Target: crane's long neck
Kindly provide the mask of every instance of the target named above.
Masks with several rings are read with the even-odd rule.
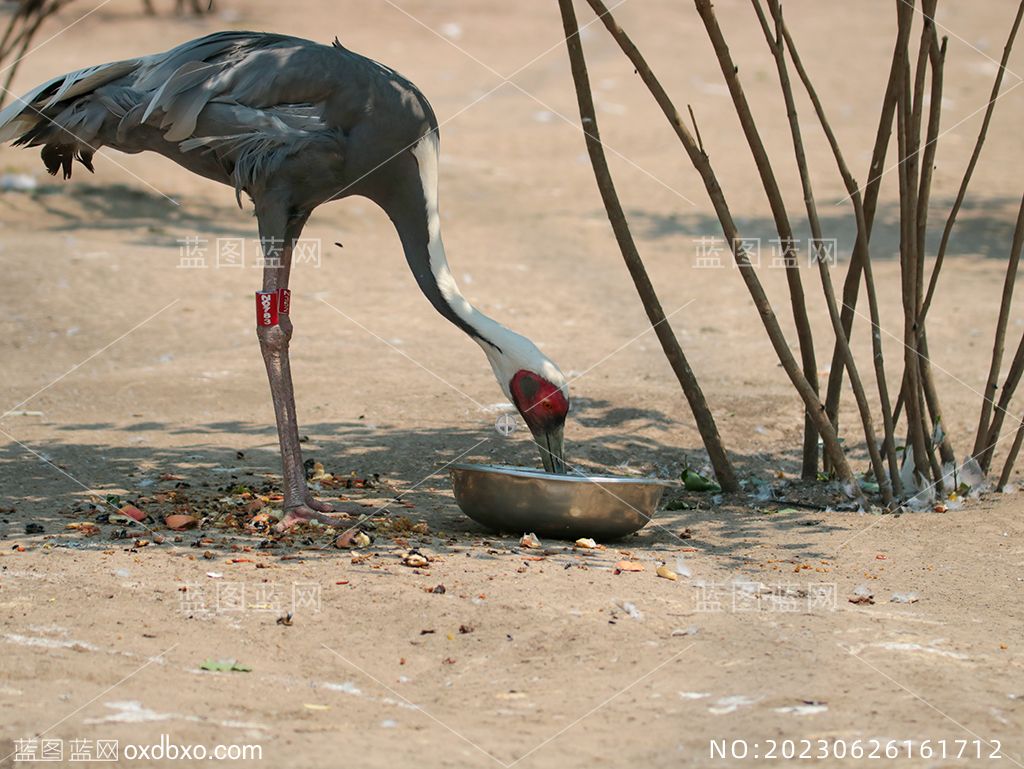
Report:
[[[500,353],[505,345],[514,343],[521,337],[475,308],[461,292],[448,264],[441,235],[437,192],[438,166],[438,150],[436,133],[431,133],[417,144],[412,153],[416,161],[416,183],[409,185],[386,209],[394,224],[401,240],[409,265],[421,290],[439,313],[479,343],[489,357],[496,351]]]

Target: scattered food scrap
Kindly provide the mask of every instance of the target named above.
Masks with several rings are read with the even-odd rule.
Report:
[[[640,572],[645,570],[644,565],[638,562],[625,560],[621,560],[616,563],[614,567],[614,572],[617,574],[621,572]]]
[[[915,603],[919,601],[919,597],[917,593],[912,592],[900,593],[898,592],[891,595],[890,602],[897,603]]]
[[[198,523],[198,519],[191,515],[183,514],[172,514],[165,517],[164,521],[167,527],[174,531],[184,531],[195,527]]]
[[[848,599],[850,603],[861,605],[872,605],[875,603],[873,595],[867,586],[863,585],[859,585],[854,589],[853,593]]]
[[[129,503],[122,506],[118,511],[118,513],[128,518],[138,522],[144,521],[148,516],[144,512],[134,505]]]
[[[401,555],[403,565],[414,568],[421,568],[429,565],[429,561],[428,558],[418,551],[413,550]]]
[[[541,548],[542,544],[537,536],[533,533],[529,533],[523,535],[520,539],[519,546],[525,548]]]

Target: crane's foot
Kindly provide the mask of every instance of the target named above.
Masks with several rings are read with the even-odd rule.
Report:
[[[351,504],[345,505],[326,502],[314,499],[311,495],[307,495],[305,501],[298,505],[286,507],[284,515],[274,528],[277,533],[285,533],[295,526],[305,522],[316,521],[326,526],[343,527],[354,517],[365,511],[361,506]]]
[[[315,499],[308,491],[303,501],[305,506],[317,512],[321,513],[340,512],[349,513],[350,511],[344,508],[344,506],[337,507],[332,503]]]

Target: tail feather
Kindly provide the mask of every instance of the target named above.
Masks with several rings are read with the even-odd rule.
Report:
[[[0,111],[0,143],[5,143],[14,139],[33,126],[42,119],[41,113],[33,105],[38,96],[57,83],[61,82],[64,76],[60,76],[40,85],[22,97],[16,97],[12,103]]]
[[[136,69],[141,63],[138,59],[94,66],[55,77],[41,84],[23,96],[17,98],[0,112],[0,142],[10,141],[24,131],[25,123],[37,123],[47,118],[46,112],[61,102],[89,92]]]
[[[71,178],[72,170],[72,162],[74,158],[74,149],[66,145],[49,144],[44,146],[41,152],[41,156],[47,171],[51,175],[56,176],[58,170],[63,169],[63,177],[65,180]]]
[[[105,99],[91,97],[95,90],[137,69],[142,61],[135,59],[94,66],[59,76],[45,82],[21,97],[0,112],[0,143],[12,142],[16,145],[35,146],[43,144],[42,158],[47,171],[54,176],[61,169],[65,179],[70,178],[72,163],[76,159],[91,171],[97,134],[109,109]]]

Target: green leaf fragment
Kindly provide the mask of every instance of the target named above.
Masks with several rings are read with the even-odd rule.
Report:
[[[200,664],[200,669],[209,671],[220,672],[252,672],[252,667],[231,660],[219,661],[209,659]]]
[[[701,492],[720,492],[721,488],[717,483],[704,477],[690,468],[686,468],[682,473],[681,477],[687,490]]]

